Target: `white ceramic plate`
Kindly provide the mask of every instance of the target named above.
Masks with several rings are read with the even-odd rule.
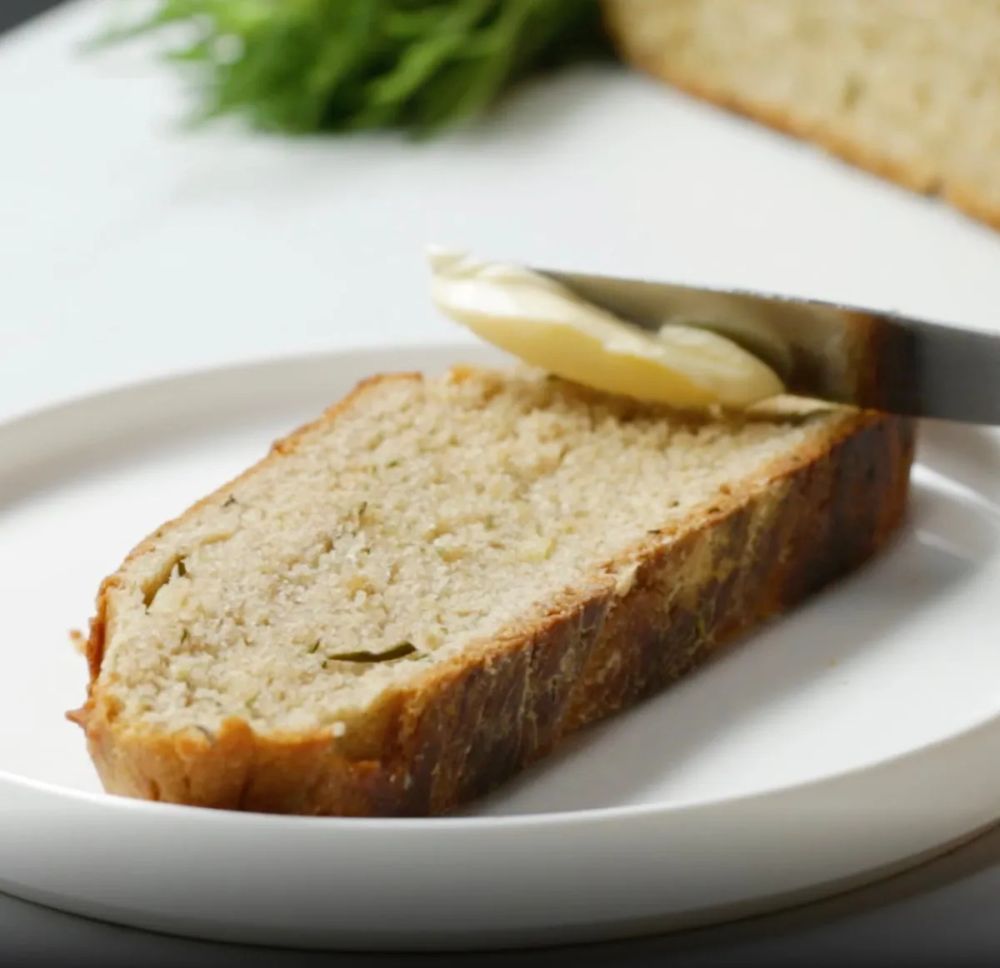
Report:
[[[229,813],[131,801],[102,794],[77,730],[61,714],[81,701],[86,669],[66,634],[89,616],[97,583],[143,534],[262,455],[273,438],[308,418],[368,373],[396,369],[438,370],[457,359],[490,360],[488,348],[436,348],[332,354],[188,375],[111,392],[0,425],[0,670],[0,888],[96,918],[208,938],[289,945],[364,948],[485,947],[586,940],[710,921],[838,889],[941,849],[1000,818],[1000,654],[996,633],[1000,568],[1000,435],[972,428],[925,425],[910,522],[890,551],[870,567],[770,627],[675,689],[591,732],[459,818],[402,821],[295,818]]]

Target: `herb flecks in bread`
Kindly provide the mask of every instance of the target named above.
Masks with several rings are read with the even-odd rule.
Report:
[[[484,792],[582,725],[622,708],[680,675],[722,642],[864,560],[882,544],[901,518],[912,446],[909,422],[840,408],[774,406],[720,419],[604,395],[532,372],[505,373],[458,368],[443,378],[400,376],[371,379],[320,419],[277,444],[269,458],[149,537],[102,586],[88,649],[92,679],[87,705],[78,713],[106,788],[112,792],[209,806],[306,813],[385,814],[441,812]]]

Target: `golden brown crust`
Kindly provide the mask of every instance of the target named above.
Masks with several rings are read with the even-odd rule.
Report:
[[[1000,230],[1000,205],[994,204],[983,198],[981,194],[971,186],[960,183],[947,183],[944,187],[942,194],[945,199],[957,208],[974,217],[996,229]]]
[[[757,100],[737,90],[719,88],[671,66],[662,58],[650,56],[646,44],[640,41],[641,21],[632,22],[614,0],[604,0],[605,20],[617,48],[624,59],[641,71],[698,98],[753,119],[774,129],[817,144],[846,161],[915,192],[939,196],[967,214],[1000,230],[1000,206],[970,185],[930,177],[920,166],[886,154],[875,145],[847,135],[837,127],[834,118],[822,124],[797,114],[791,104],[779,105]]]
[[[647,548],[628,591],[620,595],[606,584],[558,608],[533,626],[498,638],[486,652],[433,669],[413,687],[389,693],[342,741],[323,734],[257,736],[243,720],[229,719],[217,735],[153,733],[118,721],[116,705],[97,685],[114,575],[101,586],[89,644],[91,682],[86,706],[70,716],[85,728],[90,753],[109,793],[210,807],[286,813],[342,815],[419,815],[441,813],[481,795],[549,750],[569,733],[655,692],[711,655],[718,646],[863,562],[883,545],[904,514],[915,437],[911,421],[859,412],[829,422],[829,429],[793,457],[773,465],[751,486],[709,511],[683,535]],[[294,447],[307,427],[278,443],[266,462]],[[363,390],[364,384],[319,419],[330,420]],[[142,553],[155,534],[131,554]]]

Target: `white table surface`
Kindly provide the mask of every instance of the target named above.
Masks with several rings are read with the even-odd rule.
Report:
[[[417,145],[391,136],[293,140],[259,137],[230,122],[192,133],[180,127],[186,96],[175,75],[154,62],[145,46],[84,57],[78,47],[98,30],[113,6],[104,0],[79,0],[0,39],[0,419],[92,390],[178,370],[341,346],[454,340],[462,335],[434,314],[426,298],[422,245],[437,240],[535,263],[774,290],[896,309],[1000,330],[1000,236],[933,201],[917,198],[800,145],[612,68],[585,68],[524,89],[486,125]],[[670,952],[678,964],[793,963],[806,951],[821,950],[858,964],[890,950],[912,964],[965,963],[1000,954],[1000,834],[992,834],[946,858],[880,886],[789,914],[681,938],[596,949],[574,962],[651,961]],[[104,965],[188,961],[207,947],[89,923],[0,897],[0,945],[51,954],[63,941],[77,951],[100,952]]]

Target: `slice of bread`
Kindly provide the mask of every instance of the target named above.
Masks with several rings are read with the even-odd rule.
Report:
[[[627,61],[686,90],[823,145],[851,161],[921,192],[939,193],[964,210],[1000,228],[1000,0],[633,0],[604,0],[608,27]]]
[[[783,399],[736,417],[692,415],[590,391],[533,371],[499,372],[459,368],[438,379],[409,374],[370,379],[316,421],[276,444],[268,458],[149,536],[101,586],[88,645],[90,684],[86,705],[76,713],[105,787],[109,792],[186,804],[301,814],[391,815],[440,813],[475,798],[550,749],[566,734],[645,697],[691,668],[723,642],[861,563],[883,544],[903,515],[913,444],[913,425],[906,420]]]

